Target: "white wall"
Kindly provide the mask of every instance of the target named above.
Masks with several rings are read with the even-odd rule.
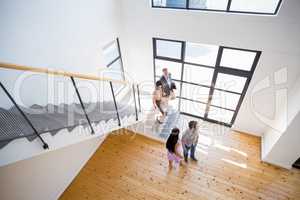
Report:
[[[44,1],[30,0],[26,1],[16,0],[1,0],[0,5],[0,23],[1,27],[0,38],[1,47],[0,52],[0,60],[3,62],[10,62],[20,64],[53,68],[85,73],[97,73],[97,69],[104,65],[102,52],[102,48],[118,36],[119,18],[119,5],[116,0],[107,1],[89,0],[91,1],[73,0],[51,0]]]
[[[31,0],[0,0],[0,45],[0,62],[5,62],[40,67],[51,68],[87,74],[97,75],[104,64],[102,47],[119,36],[120,19],[119,4],[117,0],[104,1],[94,0],[87,1],[77,0],[49,0],[45,1]],[[50,199],[56,199],[77,174],[80,169],[102,142],[102,137],[95,137],[89,141],[77,143],[83,138],[79,136],[78,129],[74,129],[73,145],[62,148],[72,136],[69,132],[63,130],[54,137],[45,134],[46,142],[49,142],[50,150],[45,152],[41,147],[41,143],[37,140],[29,143],[26,139],[15,140],[1,150],[1,165],[7,165],[0,168],[0,199]],[[35,75],[17,84],[22,90],[15,90],[16,84],[23,73],[0,69],[0,79],[12,94],[19,93],[27,106],[34,104],[61,103],[61,99],[55,99],[55,102],[49,102],[48,95],[54,95],[50,92],[66,92],[54,87],[49,92],[49,77],[41,75]],[[1,89],[0,95],[1,107],[8,108],[12,104],[8,104]],[[74,91],[69,94],[65,103],[74,102],[76,98],[70,99],[69,96],[74,97]],[[54,83],[65,81],[54,79]],[[101,96],[109,96],[104,91]],[[64,93],[55,97],[63,97]],[[65,87],[61,85],[54,85],[58,87]],[[95,93],[91,96],[99,95]],[[20,160],[13,164],[8,164]],[[86,136],[91,134],[82,134]]]
[[[300,156],[300,149],[299,145],[300,137],[299,131],[300,127],[300,114],[298,113],[297,115],[289,125],[285,132],[281,133],[277,133],[280,134],[280,138],[276,140],[274,144],[271,146],[269,146],[264,147],[270,149],[267,153],[266,151],[263,160],[265,161],[285,168],[290,169],[292,166]],[[265,141],[269,138],[264,138]]]
[[[71,182],[80,170],[97,149],[103,140],[103,137],[97,137],[83,142],[67,146],[67,147],[52,151],[39,156],[17,162],[0,168],[0,180],[1,184],[0,191],[0,199],[5,200],[18,200],[22,199],[27,200],[38,200],[42,199],[49,200],[53,200],[57,199]]]
[[[44,1],[30,0],[26,1],[18,0],[1,0],[0,5],[0,24],[1,28],[0,35],[0,62],[4,62],[39,67],[50,68],[95,75],[102,75],[100,72],[104,65],[104,61],[102,49],[103,47],[119,36],[120,19],[119,4],[117,0],[105,1],[92,0],[88,1],[76,0],[48,0]],[[24,103],[29,106],[35,103],[42,105],[46,103],[59,103],[59,97],[52,97],[56,91],[60,92],[61,88],[68,87],[73,87],[70,80],[66,78],[56,79],[50,78],[44,75],[34,75],[27,73],[0,69],[0,79],[12,94],[18,94],[22,100],[20,104]],[[7,99],[3,100],[1,95],[2,107],[9,107]],[[71,92],[69,95],[76,101],[76,95]],[[65,86],[58,86],[59,82],[64,82]],[[111,90],[101,90],[101,94]],[[69,86],[66,86],[65,82],[69,82]],[[50,99],[56,102],[47,102]],[[22,83],[21,78],[25,79]],[[23,87],[19,90],[18,91],[18,87]]]
[[[300,40],[299,36],[300,32],[300,25],[298,20],[300,17],[300,2],[296,0],[285,0],[279,12],[278,16],[262,16],[194,11],[159,9],[152,9],[149,0],[122,0],[122,18],[121,39],[125,65],[128,66],[129,73],[138,81],[149,81],[153,84],[153,66],[152,37],[158,37],[190,41],[191,42],[237,47],[258,50],[263,52],[252,81],[233,128],[254,134],[261,135],[267,130],[268,125],[256,116],[254,112],[272,118],[275,111],[275,94],[276,86],[272,83],[273,77],[273,73],[282,68],[286,67],[288,71],[288,82],[280,86],[289,88],[293,84],[300,73],[299,65],[300,61]],[[251,103],[251,93],[256,84],[268,76],[270,76],[271,84],[268,88],[253,94],[253,103]]]
[[[299,144],[300,138],[299,129],[300,131],[300,106],[299,102],[300,98],[300,78],[298,78],[296,84],[291,88],[288,100],[287,108],[288,112],[287,111],[286,119],[283,119],[286,125],[283,129],[277,129],[273,127],[269,127],[269,128],[265,133],[263,137],[262,150],[262,158],[264,161],[272,163],[286,168],[290,168],[293,164],[300,156],[300,148]],[[285,113],[281,113],[283,117]]]

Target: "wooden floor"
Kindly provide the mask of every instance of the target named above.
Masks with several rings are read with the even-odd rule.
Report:
[[[300,171],[295,169],[289,171],[260,162],[259,158],[260,150],[260,139],[256,137],[248,135],[236,133],[229,133],[225,135],[201,135],[199,144],[197,150],[198,163],[190,161],[185,167],[179,167],[169,171],[164,144],[127,131],[122,134],[117,134],[109,136],[59,199],[63,200],[102,199],[109,200],[118,199],[149,199],[162,200],[166,199],[171,200],[179,199],[186,200],[190,199],[194,200],[217,199],[221,200],[234,199],[241,199],[252,200],[257,199],[280,200],[300,200]]]

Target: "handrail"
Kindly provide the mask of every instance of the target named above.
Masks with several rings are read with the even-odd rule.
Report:
[[[138,117],[137,102],[136,97],[135,84],[128,81],[124,81],[112,79],[104,77],[101,77],[83,74],[69,72],[60,70],[56,70],[45,68],[40,68],[14,64],[8,63],[0,62],[0,68],[16,70],[27,71],[54,75],[61,76],[70,77],[78,97],[86,118],[91,129],[91,133],[93,134],[95,133],[88,115],[86,112],[84,104],[82,101],[81,97],[76,85],[74,78],[79,78],[89,80],[108,81],[110,85],[111,90],[116,111],[118,121],[118,125],[121,126],[121,122],[118,109],[117,103],[116,101],[112,83],[127,84],[132,84],[133,93],[135,109],[136,119],[138,122]],[[30,120],[22,110],[17,104],[14,99],[9,93],[6,89],[4,85],[0,82],[0,88],[2,88],[6,94],[15,106],[19,111],[25,120],[30,126],[34,130],[34,134],[42,141],[44,150],[49,148],[49,147],[40,134],[34,126]],[[137,83],[138,100],[140,113],[141,111],[140,98],[139,93],[140,93],[138,84]]]
[[[65,71],[61,70],[57,70],[45,68],[32,67],[23,65],[14,64],[10,63],[0,62],[0,68],[11,69],[17,70],[34,72],[41,73],[49,74],[54,75],[71,77],[84,79],[91,80],[107,81],[120,84],[129,84],[129,82],[127,81],[113,79],[104,77],[100,77],[96,76],[83,74]]]

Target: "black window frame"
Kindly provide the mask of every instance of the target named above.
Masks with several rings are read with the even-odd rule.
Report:
[[[282,4],[283,0],[279,0],[279,1],[274,12],[273,13],[259,12],[239,11],[231,10],[230,11],[232,0],[226,0],[228,1],[227,5],[226,10],[210,9],[192,8],[190,8],[189,4],[189,0],[186,0],[185,7],[179,7],[161,6],[155,6],[154,4],[154,0],[151,0],[151,4],[152,8],[162,8],[171,9],[188,10],[193,10],[206,11],[221,12],[230,13],[245,14],[262,15],[277,15]]]
[[[123,62],[120,46],[120,43],[119,38],[116,38],[116,39],[112,41],[107,45],[106,45],[104,49],[111,45],[112,44],[116,42],[118,50],[118,56],[111,61],[110,63],[106,64],[107,69],[108,68],[114,64],[115,63],[119,61],[121,65],[122,75],[124,81],[126,80],[125,75],[124,67]],[[113,88],[114,86],[115,96],[116,96],[121,93],[121,91],[127,86],[123,85],[119,88],[116,91],[116,88],[114,84],[112,83]]]
[[[181,70],[181,80],[173,79],[175,81],[180,83],[179,89],[179,95],[175,98],[179,99],[178,109],[180,113],[186,115],[202,119],[207,121],[224,125],[231,128],[235,121],[245,96],[251,80],[259,60],[261,55],[262,51],[239,48],[224,46],[218,46],[218,52],[216,60],[215,66],[211,66],[193,63],[185,62],[185,52],[187,41],[175,40],[154,37],[152,38],[153,48],[153,62],[154,78],[154,82],[162,76],[158,73],[157,75],[155,61],[157,59],[174,62],[180,63],[182,67]],[[255,57],[252,64],[251,70],[248,71],[239,69],[220,66],[222,55],[224,49],[228,49],[252,52],[256,53]],[[193,65],[201,67],[205,67],[214,69],[211,85],[206,85],[185,81],[183,80],[184,72],[184,68],[186,64]],[[245,77],[246,81],[242,92],[236,92],[228,90],[214,87],[216,83],[218,74],[222,74],[233,75],[240,77]],[[182,42],[181,59],[176,59],[158,56],[156,46],[156,40],[161,40],[177,42]],[[211,104],[212,100],[213,94],[215,90],[221,91],[229,93],[241,95],[235,110]],[[205,87],[209,88],[209,94],[207,102],[203,102],[192,99],[187,98],[182,96],[182,87],[183,83],[195,85],[201,87]],[[180,111],[181,107],[181,100],[188,100],[194,102],[202,103],[206,104],[206,109],[204,117],[194,115]],[[208,117],[210,107],[218,108],[234,112],[233,116],[230,123],[226,123],[215,120]]]

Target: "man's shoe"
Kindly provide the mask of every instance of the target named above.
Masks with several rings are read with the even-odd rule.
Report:
[[[194,157],[191,157],[192,160],[196,162],[199,160]]]

